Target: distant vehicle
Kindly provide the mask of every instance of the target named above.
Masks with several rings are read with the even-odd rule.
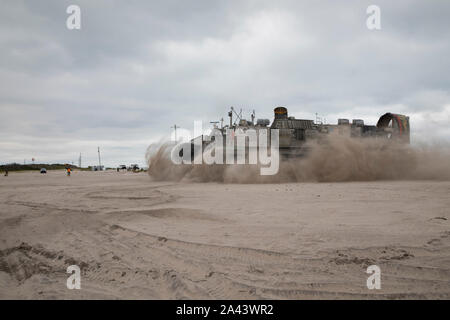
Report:
[[[119,165],[119,169],[122,170],[126,170],[127,169],[126,165]]]
[[[140,169],[138,164],[131,164],[129,168],[130,170],[135,171],[139,171]]]
[[[46,168],[41,168],[40,171],[41,174],[46,174],[47,172]]]

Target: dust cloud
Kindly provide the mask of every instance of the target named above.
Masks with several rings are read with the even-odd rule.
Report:
[[[231,183],[272,183],[295,182],[335,182],[358,181],[393,180],[450,180],[450,147],[442,145],[429,145],[411,146],[383,139],[367,138],[360,139],[344,137],[336,135],[330,135],[320,141],[308,143],[309,154],[299,158],[280,159],[280,167],[278,173],[272,176],[264,176],[260,175],[259,165],[175,165],[170,159],[170,154],[173,144],[163,143],[152,145],[148,148],[146,156],[149,168],[148,172],[151,178],[158,181],[216,182]]]

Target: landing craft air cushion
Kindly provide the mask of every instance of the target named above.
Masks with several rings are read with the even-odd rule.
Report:
[[[188,163],[192,163],[194,158],[213,145],[217,149],[215,136],[222,136],[224,154],[225,156],[227,146],[226,141],[227,134],[236,141],[240,135],[244,135],[252,130],[258,133],[261,129],[268,132],[268,145],[270,146],[270,129],[278,129],[279,135],[279,153],[282,158],[296,157],[305,156],[308,152],[308,142],[313,140],[322,138],[331,133],[335,133],[353,138],[364,138],[369,137],[392,140],[408,144],[410,143],[410,130],[409,117],[401,114],[387,113],[381,116],[376,125],[366,125],[362,119],[353,119],[351,123],[349,119],[338,119],[338,124],[326,124],[317,121],[305,119],[298,119],[288,115],[288,110],[284,107],[276,107],[274,110],[274,119],[272,123],[267,119],[258,119],[255,124],[255,120],[254,112],[251,116],[251,121],[245,120],[232,108],[228,115],[230,119],[230,123],[220,128],[215,124],[211,134],[199,136],[190,141],[179,145],[176,149],[182,159]],[[237,143],[234,143],[235,154],[237,154]],[[246,140],[245,149],[249,149],[249,144]],[[233,112],[237,118],[233,123]],[[184,150],[188,151],[183,156]]]

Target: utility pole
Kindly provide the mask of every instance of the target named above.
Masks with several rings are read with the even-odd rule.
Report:
[[[178,141],[177,140],[177,129],[181,128],[175,124],[173,127],[170,127],[174,129],[174,131],[175,145]]]
[[[99,170],[101,170],[101,160],[100,153],[100,149],[98,146],[98,154],[99,166]]]
[[[82,163],[81,159],[82,161],[81,154],[82,153],[80,153],[78,161],[78,165],[80,169],[81,167],[81,161]]]

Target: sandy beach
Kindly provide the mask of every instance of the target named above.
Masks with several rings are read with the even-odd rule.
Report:
[[[244,184],[154,182],[146,173],[116,172],[75,172],[68,178],[63,171],[50,171],[46,176],[36,172],[13,173],[0,179],[0,298],[39,299],[103,298],[122,299],[368,299],[450,299],[450,182],[418,181],[389,181],[332,183]],[[81,290],[68,290],[66,267],[75,264],[81,268]],[[381,268],[381,290],[369,290],[366,285],[368,266],[376,264]]]

